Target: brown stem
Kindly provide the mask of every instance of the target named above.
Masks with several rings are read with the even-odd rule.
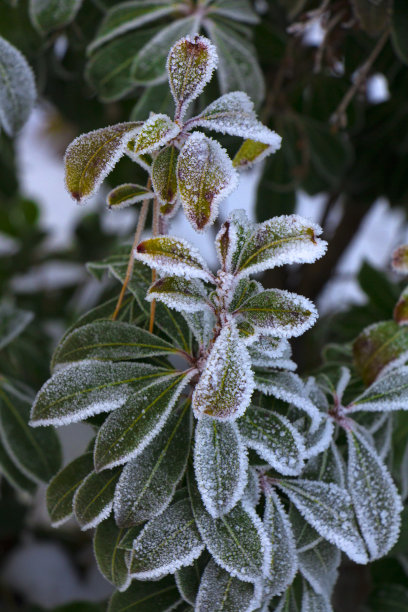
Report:
[[[112,320],[116,320],[121,307],[126,290],[132,275],[134,263],[134,252],[138,244],[145,225],[149,202],[149,198],[143,201],[139,216],[138,222],[129,258],[126,274],[115,310],[112,316]],[[151,178],[149,177],[146,188],[150,190],[151,182]]]
[[[159,234],[159,215],[160,211],[159,202],[155,197],[153,205],[153,219],[152,224],[153,238]],[[150,311],[149,332],[152,333],[153,331],[155,316],[156,305],[156,301],[152,300],[151,304]],[[152,283],[154,283],[156,279],[156,270],[152,270]]]

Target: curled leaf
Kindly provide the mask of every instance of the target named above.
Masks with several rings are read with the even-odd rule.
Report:
[[[107,204],[109,209],[114,210],[125,208],[134,204],[154,197],[154,193],[146,188],[138,184],[126,183],[119,186],[110,191],[107,197]]]
[[[148,301],[157,300],[161,301],[169,307],[182,312],[200,312],[205,308],[209,308],[203,283],[196,279],[188,279],[177,277],[165,277],[156,281],[149,289],[146,298]]]
[[[275,151],[274,147],[270,145],[250,139],[246,139],[239,148],[232,161],[234,167],[240,170],[250,169],[255,163],[259,163],[269,155]]]

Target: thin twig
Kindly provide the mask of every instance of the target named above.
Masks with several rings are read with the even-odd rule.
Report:
[[[159,203],[156,197],[153,204],[153,215],[152,226],[153,238],[159,234]],[[152,333],[153,331],[155,316],[156,305],[156,301],[153,299],[151,303],[150,311],[149,332]],[[156,270],[152,269],[152,283],[154,283],[156,279]]]
[[[149,202],[149,198],[143,201],[139,216],[138,222],[129,258],[126,274],[118,300],[115,310],[112,316],[112,320],[116,320],[121,307],[126,290],[132,275],[134,263],[134,252],[138,244],[145,225]],[[151,178],[149,177],[146,188],[150,190],[151,182]]]
[[[347,122],[346,111],[348,106],[363,83],[366,80],[367,76],[375,61],[385,45],[389,37],[390,31],[391,30],[387,29],[377,43],[364,64],[359,69],[353,84],[344,96],[337,109],[333,114],[330,121],[336,126],[345,126]]]

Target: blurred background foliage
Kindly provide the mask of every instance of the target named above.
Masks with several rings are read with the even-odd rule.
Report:
[[[316,300],[335,275],[337,266],[377,199],[384,196],[392,207],[408,207],[408,6],[406,0],[191,0],[121,3],[111,0],[53,1],[0,0],[0,35],[23,53],[35,73],[39,104],[49,114],[46,138],[59,158],[70,141],[78,134],[123,120],[147,118],[149,111],[170,112],[172,102],[162,84],[168,47],[181,36],[199,29],[211,37],[220,55],[220,72],[197,103],[201,108],[220,93],[243,88],[255,99],[261,119],[283,137],[282,149],[266,161],[261,174],[254,204],[258,220],[295,211],[299,189],[310,195],[325,194],[320,221],[330,245],[326,256],[312,266],[279,268],[267,273],[266,285],[294,290]],[[39,205],[21,195],[15,140],[0,131],[0,234],[12,246],[0,250],[0,294],[2,302],[35,314],[18,336],[0,350],[0,380],[24,381],[35,392],[48,376],[50,354],[57,339],[84,309],[118,294],[118,285],[107,281],[95,293],[92,278],[85,272],[70,283],[21,291],[16,280],[51,262],[81,264],[106,257],[125,238],[105,231],[98,212],[83,215],[76,228],[71,246],[56,250],[47,247],[48,234],[42,229]],[[367,325],[392,319],[393,309],[404,284],[388,271],[380,271],[365,262],[358,275],[359,284],[367,299],[366,303],[324,316],[313,331],[295,342],[295,354],[302,372],[309,373],[348,364],[357,378],[358,370],[353,361],[353,341]],[[408,513],[405,509],[402,538],[390,556],[364,569],[348,562],[342,567],[334,609],[348,612],[408,610]],[[59,540],[81,572],[77,550],[90,545],[88,537],[76,532],[51,531],[26,521],[30,510],[29,497],[11,487],[6,476],[1,483],[0,518],[0,546],[4,559],[25,537]],[[400,487],[407,486],[408,456],[408,414],[398,414],[389,464]],[[21,610],[40,612],[29,600],[0,582],[0,608],[8,611]],[[109,184],[144,181],[143,171],[124,159],[109,176]],[[374,74],[384,75],[390,96],[374,105],[367,96],[367,81]],[[55,609],[61,612],[98,612],[98,604],[78,603]],[[224,136],[223,145],[234,154],[235,141]],[[0,455],[8,462],[3,437]],[[316,27],[320,34],[314,42],[309,39]],[[408,343],[408,332],[403,331],[403,343]]]

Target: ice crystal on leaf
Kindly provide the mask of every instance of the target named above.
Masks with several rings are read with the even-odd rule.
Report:
[[[303,581],[303,592],[301,608],[301,612],[333,612],[333,609],[330,603],[330,598],[323,594],[319,594],[313,591],[313,589],[308,585],[306,581]]]
[[[322,540],[314,546],[302,552],[298,552],[298,559],[299,569],[302,574],[312,586],[316,593],[329,598],[337,579],[338,569],[341,559],[341,553],[339,549],[325,540]]]
[[[235,423],[218,421],[209,417],[202,417],[197,423],[195,435],[194,464],[197,483],[204,503],[208,512],[215,518],[219,517],[229,512],[242,497],[247,481],[248,464],[246,450],[241,440],[241,436]]]
[[[93,528],[109,516],[112,509],[115,488],[121,471],[116,468],[99,473],[93,472],[86,477],[75,493],[73,501],[73,507],[75,516],[82,530]]]
[[[134,204],[154,197],[153,191],[151,191],[140,185],[131,183],[126,183],[117,187],[110,191],[107,197],[107,205],[110,210],[117,210],[129,207]]]
[[[242,249],[251,232],[253,225],[249,220],[244,210],[234,210],[221,227],[216,237],[215,245],[219,261],[225,271],[230,272],[234,272]]]
[[[362,393],[359,397],[354,400],[348,408],[347,412],[366,411],[379,411],[408,410],[408,367],[404,366],[393,370],[379,378]]]
[[[167,70],[170,87],[176,104],[176,116],[180,121],[184,116],[185,112],[189,104],[200,95],[206,84],[210,81],[213,71],[217,67],[218,58],[216,48],[208,39],[203,36],[196,35],[194,36],[188,36],[179,40],[171,49],[167,61]]]
[[[210,138],[199,132],[194,132],[188,139],[180,152],[177,163],[177,175],[180,197],[186,216],[196,231],[202,231],[214,222],[218,214],[219,203],[229,195],[237,185],[237,174],[227,153],[216,140]]]
[[[125,560],[126,551],[119,548],[119,542],[124,533],[123,529],[118,528],[113,517],[110,517],[98,525],[95,531],[94,538],[94,551],[99,569],[106,579],[118,588],[119,592],[127,589],[131,580]]]
[[[161,214],[171,217],[177,211],[177,195],[178,189],[176,168],[179,152],[175,146],[171,145],[159,152],[152,165],[152,183],[156,194],[162,205],[160,209]]]
[[[243,414],[249,404],[253,389],[253,378],[248,351],[240,339],[236,325],[232,322],[223,327],[207,359],[206,364],[199,381],[195,388],[193,396],[193,406],[196,416],[204,414],[222,420],[234,420]]]
[[[150,286],[146,298],[148,301],[157,300],[161,301],[169,307],[182,312],[197,312],[209,307],[206,297],[206,292],[204,286],[201,281],[194,279],[189,280],[185,278],[175,277],[165,277],[158,280]]]
[[[138,156],[155,151],[167,143],[178,135],[180,131],[180,126],[173,122],[167,115],[161,114],[152,114],[143,124],[139,131],[130,148],[130,152],[134,155]]]

